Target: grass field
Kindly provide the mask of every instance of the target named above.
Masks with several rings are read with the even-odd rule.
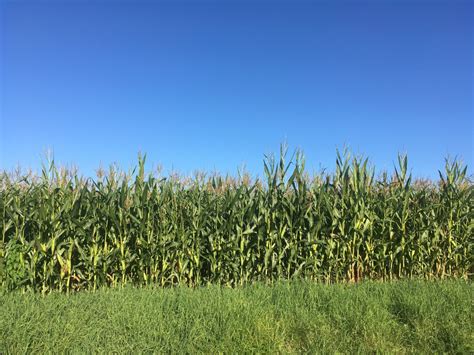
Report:
[[[0,295],[0,353],[59,352],[69,351],[80,352],[186,352],[190,353],[243,352],[340,352],[457,353],[470,353],[474,352],[473,282],[446,280],[442,281],[403,281],[379,283],[375,282],[328,285],[299,281],[294,281],[267,285],[260,283],[245,287],[229,288],[213,286],[194,289],[185,287],[171,288],[107,288],[92,292],[85,291],[69,295],[55,292],[43,296],[33,293],[6,292]]]

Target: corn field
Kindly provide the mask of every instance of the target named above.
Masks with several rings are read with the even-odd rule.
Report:
[[[392,174],[383,173],[375,178],[374,168],[363,157],[352,157],[348,151],[337,153],[336,168],[332,174],[321,173],[311,177],[305,170],[303,155],[298,151],[289,159],[283,146],[279,158],[265,155],[263,180],[242,173],[235,177],[199,174],[188,180],[172,175],[164,178],[157,174],[145,174],[145,158],[139,157],[137,169],[127,174],[113,167],[93,180],[84,178],[74,171],[57,168],[53,160],[43,166],[42,175],[1,173],[0,182],[0,284],[7,289],[28,289],[44,292],[55,290],[70,291],[128,284],[169,286],[178,285],[198,286],[213,283],[232,286],[258,281],[270,282],[283,279],[301,278],[326,282],[358,281],[368,279],[471,277],[473,269],[474,199],[472,179],[467,175],[467,168],[456,161],[447,161],[438,181],[414,181],[409,173],[406,156],[400,156]]]

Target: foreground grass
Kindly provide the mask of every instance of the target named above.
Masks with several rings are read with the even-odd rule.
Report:
[[[183,288],[168,289],[146,288],[104,289],[93,293],[85,292],[69,295],[54,293],[44,296],[36,294],[5,293],[0,295],[0,353],[47,352],[75,351],[80,352],[204,352],[296,352],[307,351],[330,352],[435,352],[472,353],[474,349],[473,286],[471,282],[459,281],[402,281],[390,283],[369,282],[353,285],[326,285],[296,281],[269,286],[260,284],[234,289],[215,286],[197,289]]]

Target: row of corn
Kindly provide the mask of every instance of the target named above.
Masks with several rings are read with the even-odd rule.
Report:
[[[42,175],[3,173],[0,178],[0,286],[10,289],[30,289],[45,292],[53,290],[69,291],[127,284],[142,285],[152,284],[164,286],[181,285],[197,286],[215,283],[232,286],[255,281],[271,282],[282,279],[301,278],[327,282],[357,281],[367,279],[470,277],[473,271],[474,219],[474,189],[466,168],[456,161],[448,162],[438,181],[413,181],[408,171],[406,156],[400,156],[392,175],[385,174],[375,175],[367,160],[338,152],[335,172],[311,177],[304,171],[304,157],[298,151],[287,161],[286,149],[282,148],[279,158],[264,157],[264,179],[252,179],[245,173],[236,178],[201,174],[189,180],[173,176],[162,178],[154,174],[145,174],[145,159],[140,157],[137,170],[126,174],[114,168],[93,180],[80,177],[77,173],[57,168],[52,161],[43,167]]]

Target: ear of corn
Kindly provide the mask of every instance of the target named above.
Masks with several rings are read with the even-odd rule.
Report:
[[[216,283],[232,286],[259,280],[271,282],[280,279],[301,278],[330,282],[411,277],[437,278],[450,277],[470,277],[473,267],[473,186],[465,167],[458,162],[447,161],[438,183],[414,181],[408,171],[407,156],[400,156],[392,178],[385,174],[377,178],[367,159],[352,157],[348,151],[337,152],[336,169],[332,175],[322,174],[310,178],[304,169],[304,157],[298,150],[288,163],[286,149],[282,147],[278,161],[270,156],[264,159],[264,181],[253,180],[246,174],[240,174],[238,178],[198,175],[192,180],[172,176],[165,178],[145,174],[145,157],[139,157],[138,170],[126,175],[113,167],[107,174],[100,173],[95,181],[83,179],[77,173],[56,168],[53,161],[44,166],[40,178],[27,174],[12,176],[4,172],[0,179],[0,284],[10,289],[21,288],[46,292],[52,290],[67,291],[128,284],[188,285],[192,286]]]

